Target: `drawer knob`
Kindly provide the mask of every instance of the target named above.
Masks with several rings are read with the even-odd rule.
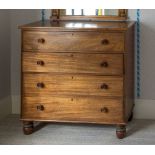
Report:
[[[108,62],[102,62],[101,65],[101,67],[108,67]]]
[[[108,108],[107,107],[103,107],[102,109],[101,107],[101,112],[106,113],[108,112]]]
[[[101,87],[101,89],[108,89],[108,85],[106,84],[102,84]]]
[[[40,88],[44,88],[44,83],[37,83],[37,87]]]
[[[108,45],[109,43],[110,42],[106,39],[104,39],[101,41],[102,45]]]
[[[44,106],[42,105],[37,105],[37,107],[36,107],[38,111],[43,111],[44,110]]]
[[[37,65],[43,66],[44,65],[44,61],[37,61]]]
[[[38,41],[38,43],[43,43],[41,44],[45,43],[45,39],[43,38],[39,38]]]

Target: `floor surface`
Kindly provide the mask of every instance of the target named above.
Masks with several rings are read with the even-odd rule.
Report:
[[[22,124],[19,119],[19,115],[10,115],[0,122],[0,144],[19,145],[53,145],[64,145],[62,144],[71,145],[116,145],[120,144],[125,145],[138,145],[136,144],[142,145],[155,144],[155,120],[134,120],[130,123],[129,124],[127,128],[127,137],[121,140],[117,139],[115,133],[115,126],[100,125],[80,124],[73,124],[55,123],[51,123],[47,124],[42,128],[34,133],[30,135],[24,135],[22,131]]]

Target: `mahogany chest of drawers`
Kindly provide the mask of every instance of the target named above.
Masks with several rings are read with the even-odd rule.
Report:
[[[124,138],[126,131],[126,125],[129,119],[131,119],[133,114],[134,82],[134,22],[55,22],[45,21],[44,23],[40,22],[33,23],[26,25],[20,27],[22,31],[22,43],[21,62],[22,66],[21,95],[21,118],[24,123],[23,128],[25,134],[30,134],[34,131],[33,122],[36,121],[59,122],[99,123],[97,124],[112,124],[117,126],[116,133],[118,138]]]

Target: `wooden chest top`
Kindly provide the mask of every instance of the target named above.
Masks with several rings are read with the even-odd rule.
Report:
[[[74,31],[101,31],[99,30],[104,31],[125,31],[135,23],[131,21],[119,21],[114,22],[110,21],[103,22],[99,21],[94,22],[78,21],[71,22],[73,21],[69,21],[51,22],[50,20],[46,20],[43,22],[41,21],[35,22],[28,24],[20,26],[19,27],[20,29],[29,30],[33,30],[40,31],[38,30],[44,31],[42,30],[46,31],[50,29],[52,32],[52,30],[55,31]]]

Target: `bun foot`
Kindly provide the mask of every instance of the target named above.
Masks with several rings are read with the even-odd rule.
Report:
[[[123,139],[126,135],[126,126],[124,125],[118,125],[116,129],[116,135],[118,139]]]
[[[25,121],[23,123],[23,131],[25,135],[28,135],[33,133],[33,122]]]

